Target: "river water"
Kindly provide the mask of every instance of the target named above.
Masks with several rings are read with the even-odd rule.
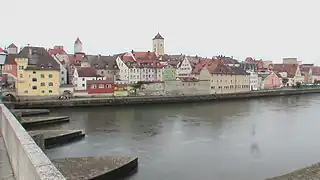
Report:
[[[70,123],[50,127],[50,129],[84,129],[87,135],[84,140],[45,151],[51,159],[67,157],[119,155],[139,157],[139,172],[128,179],[135,180],[192,180],[196,179],[207,180],[256,180],[279,175],[320,161],[320,143],[318,139],[320,135],[320,94],[309,95],[242,100],[184,104],[110,107],[96,107],[52,109],[52,116],[59,115],[68,115],[71,119]]]

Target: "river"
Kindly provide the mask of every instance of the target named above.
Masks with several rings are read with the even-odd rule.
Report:
[[[66,115],[71,117],[70,123],[56,125],[49,129],[84,129],[87,135],[83,140],[70,144],[45,151],[51,159],[57,158],[85,156],[127,155],[139,157],[139,172],[128,179],[133,180],[192,180],[196,179],[207,180],[256,180],[279,175],[320,161],[320,143],[318,139],[320,135],[320,95],[316,94],[307,95],[256,99],[183,104],[104,107],[65,108],[53,109],[51,115]]]

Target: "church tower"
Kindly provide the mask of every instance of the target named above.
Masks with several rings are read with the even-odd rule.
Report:
[[[158,53],[158,55],[164,55],[164,39],[160,34],[159,32],[153,39],[152,42],[153,40],[153,51]]]
[[[83,53],[83,48],[82,43],[79,38],[79,36],[74,43],[74,54],[81,53]]]

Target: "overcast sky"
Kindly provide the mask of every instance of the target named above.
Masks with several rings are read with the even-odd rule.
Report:
[[[78,35],[84,44],[84,49],[87,54],[95,54],[99,53],[107,55],[130,50],[145,51],[152,49],[152,39],[159,31],[165,39],[166,54],[178,54],[182,53],[191,55],[212,56],[220,54],[237,57],[241,60],[248,56],[269,60],[280,61],[282,57],[296,57],[309,63],[314,62],[320,65],[320,19],[319,2],[314,0],[201,0],[91,0],[0,0],[2,5],[1,12],[2,23],[0,43],[1,48],[13,42],[20,46],[28,44],[40,46],[51,47],[56,44],[62,44],[71,54],[73,50],[73,44]]]

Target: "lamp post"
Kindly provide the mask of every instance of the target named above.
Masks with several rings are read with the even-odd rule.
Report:
[[[3,104],[2,98],[3,88],[2,90],[3,82],[3,78],[4,80],[2,73],[2,69],[5,63],[6,58],[7,54],[4,52],[0,52],[0,104]]]

